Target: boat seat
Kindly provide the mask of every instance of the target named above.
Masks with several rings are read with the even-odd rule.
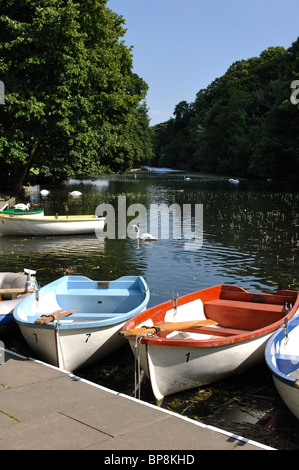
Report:
[[[297,292],[289,291],[280,291],[279,293],[269,294],[252,293],[244,291],[235,290],[231,290],[226,287],[221,290],[220,295],[220,299],[234,301],[240,301],[260,303],[267,304],[275,304],[280,305],[291,304],[293,305],[296,301],[298,295]]]
[[[2,272],[4,273],[0,273],[0,288],[3,289],[10,289],[25,288],[26,283],[27,279],[27,275],[25,274],[14,273],[8,272]],[[18,298],[18,294],[10,293],[2,293],[0,297],[4,300],[9,300]]]
[[[215,300],[204,302],[204,310],[206,317],[217,321],[221,326],[252,330],[260,328],[277,321],[284,317],[287,312],[283,305],[261,303],[257,302],[250,302],[231,300],[217,299]]]
[[[299,365],[299,356],[284,354],[275,354],[276,361],[278,369],[284,374],[287,375],[294,371],[298,369]]]
[[[189,328],[183,329],[178,331],[189,333],[203,334],[212,335],[213,337],[217,337],[221,336],[226,337],[238,335],[243,335],[251,332],[249,331],[251,330],[244,330],[233,328],[228,328],[208,326],[200,326],[202,327]],[[169,331],[162,331],[164,332],[159,332],[159,337],[166,337],[170,334]]]
[[[208,326],[202,326],[204,327],[200,327],[186,330],[183,331],[187,331],[191,333],[207,334],[217,336],[227,336],[238,335],[242,334],[242,335],[246,334],[250,332],[250,330],[243,330],[235,328],[214,327]]]
[[[81,312],[79,311],[58,320],[61,322],[66,321],[78,321],[78,322],[82,321],[86,322],[87,321],[97,321],[116,318],[121,315],[124,315],[124,312],[120,313],[116,313],[94,312]]]

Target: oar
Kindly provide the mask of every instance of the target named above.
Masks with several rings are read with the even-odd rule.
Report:
[[[58,319],[69,315],[73,313],[79,311],[77,310],[68,310],[64,309],[66,310],[58,310],[48,315],[43,315],[35,321],[35,324],[42,324],[50,322],[52,322]]]
[[[17,294],[30,293],[34,292],[34,288],[27,289],[25,288],[1,288],[0,290],[0,294]]]
[[[125,336],[135,336],[141,333],[158,333],[164,331],[172,331],[181,330],[199,327],[209,325],[216,325],[217,323],[216,321],[206,319],[208,320],[197,320],[181,322],[173,322],[161,324],[156,325],[147,327],[145,326],[138,328],[127,330],[120,331],[120,335]]]

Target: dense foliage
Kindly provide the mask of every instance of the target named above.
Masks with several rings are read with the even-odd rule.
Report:
[[[260,178],[296,178],[299,171],[299,108],[297,99],[292,103],[290,98],[292,93],[291,84],[299,78],[299,37],[287,51],[281,47],[272,47],[262,52],[259,57],[235,62],[222,77],[215,80],[205,89],[199,91],[193,103],[181,102],[175,107],[173,119],[153,127],[155,159],[154,163],[158,166],[182,168],[190,170]]]
[[[0,79],[5,85],[5,105],[0,105],[0,175],[2,185],[20,187],[30,174],[50,176],[57,179],[69,176],[79,176],[106,171],[122,171],[129,168],[140,159],[151,156],[149,121],[144,101],[148,85],[132,71],[132,51],[121,38],[125,35],[124,19],[106,7],[107,0],[85,0],[81,2],[74,0],[0,0]]]
[[[5,104],[0,104],[0,167],[1,189],[17,190],[34,175],[56,179],[113,171],[123,171],[141,163],[198,171],[264,178],[295,178],[299,170],[299,115],[298,102],[299,91],[291,102],[291,83],[299,84],[299,37],[288,50],[281,47],[271,47],[257,57],[235,62],[222,77],[216,79],[205,89],[199,91],[193,103],[182,101],[175,106],[173,118],[150,129],[146,101],[147,84],[133,70],[132,48],[125,45],[123,38],[125,33],[123,18],[107,8],[105,0],[0,0],[0,79],[5,85]]]

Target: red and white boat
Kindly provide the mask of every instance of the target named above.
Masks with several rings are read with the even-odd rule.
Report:
[[[231,375],[242,372],[263,359],[267,341],[274,331],[283,325],[285,318],[291,319],[299,310],[299,291],[283,290],[269,294],[251,293],[237,286],[219,285],[177,298],[151,308],[135,316],[124,325],[121,334],[128,339],[137,361],[150,379],[154,395],[159,400],[168,395],[221,380]]]

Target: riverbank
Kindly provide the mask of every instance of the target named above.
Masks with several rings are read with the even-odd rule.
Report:
[[[15,203],[15,197],[10,197],[7,199],[0,199],[0,211],[1,211],[6,208],[7,209],[8,209],[12,208]]]
[[[95,384],[46,364],[0,348],[1,372],[0,449],[5,450],[80,450],[103,450],[109,458],[109,451],[128,450],[132,451],[167,450],[169,455],[186,455],[181,451],[189,450],[188,455],[197,450],[270,450],[271,448],[225,431],[198,423],[165,410]]]

